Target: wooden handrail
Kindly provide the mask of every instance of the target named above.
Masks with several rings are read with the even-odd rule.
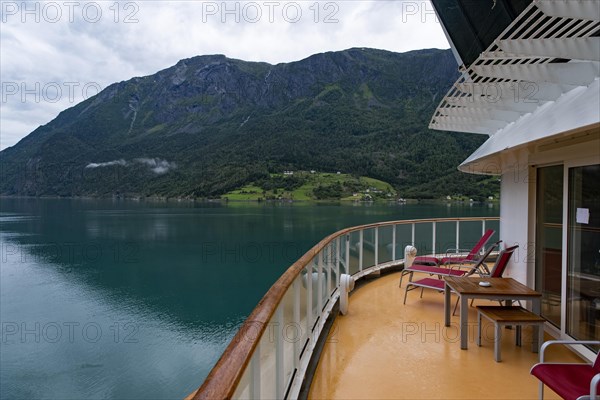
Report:
[[[391,221],[357,226],[343,229],[324,238],[293,264],[288,269],[271,287],[260,301],[229,344],[199,389],[187,398],[200,399],[231,399],[254,352],[268,324],[287,291],[304,268],[310,264],[316,255],[334,240],[340,237],[353,232],[380,227],[418,223],[431,223],[481,221],[497,221],[499,217],[487,217],[469,218],[443,218]]]

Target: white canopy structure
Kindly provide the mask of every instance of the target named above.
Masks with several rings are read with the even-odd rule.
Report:
[[[528,145],[546,137],[558,144],[563,140],[578,140],[577,131],[588,131],[583,135],[590,135],[589,129],[600,125],[600,0],[536,0],[531,3],[476,60],[467,67],[461,66],[462,75],[441,102],[433,116],[429,128],[437,130],[466,132],[490,135],[489,139],[458,167],[464,172],[484,174],[500,174],[500,152]]]

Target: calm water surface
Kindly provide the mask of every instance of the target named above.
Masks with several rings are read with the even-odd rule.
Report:
[[[243,321],[270,286],[296,259],[326,235],[348,226],[397,219],[468,216],[498,216],[499,208],[486,205],[366,205],[182,204],[100,200],[0,199],[1,266],[0,271],[0,316],[2,327],[0,366],[0,397],[4,399],[25,398],[70,399],[93,398],[182,398],[199,386]]]

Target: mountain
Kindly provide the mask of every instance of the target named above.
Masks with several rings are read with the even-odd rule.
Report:
[[[486,196],[497,190],[497,186],[479,178],[459,173],[455,167],[483,142],[483,136],[429,131],[427,126],[434,109],[457,77],[456,63],[450,50],[431,49],[401,53],[356,48],[343,51],[318,54],[297,62],[275,65],[230,59],[222,55],[200,56],[180,61],[174,66],[150,76],[136,78],[111,85],[97,95],[62,112],[52,121],[34,131],[15,145],[0,152],[1,173],[0,195],[107,196],[115,195],[184,197],[197,198],[214,197],[285,170],[313,170],[361,175],[389,182],[405,197],[435,197],[459,193],[474,196]]]

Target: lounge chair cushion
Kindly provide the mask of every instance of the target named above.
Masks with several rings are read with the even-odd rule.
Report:
[[[413,263],[421,265],[432,265],[455,264],[459,264],[469,260],[465,257],[447,257],[439,258],[428,256],[419,256],[415,258]]]
[[[435,275],[448,276],[464,276],[466,272],[461,270],[456,269],[444,268],[434,266],[426,265],[414,265],[407,270],[410,271],[428,273]]]
[[[410,282],[409,281],[408,286],[415,286],[428,288],[432,289],[436,289],[441,291],[444,290],[445,286],[445,281],[437,279],[431,278],[424,278],[422,279],[414,282]]]
[[[462,263],[466,261],[470,261],[465,257],[445,257],[440,260],[441,265],[442,264],[457,264]]]
[[[435,257],[419,256],[414,259],[413,264],[424,265],[432,265],[436,266],[439,265],[440,261],[439,259]]]

